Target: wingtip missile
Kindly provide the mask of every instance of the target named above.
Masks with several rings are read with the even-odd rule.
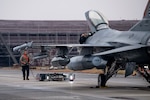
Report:
[[[22,50],[27,49],[32,47],[33,41],[29,42],[28,42],[21,45],[17,46],[13,48],[13,52],[20,52]]]

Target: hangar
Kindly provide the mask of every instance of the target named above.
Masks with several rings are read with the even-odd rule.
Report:
[[[15,46],[20,45],[26,42],[33,41],[34,41],[34,44],[42,45],[43,44],[67,44],[72,43],[70,44],[77,43],[78,43],[79,37],[81,33],[91,32],[86,21],[82,20],[68,21],[41,21],[21,20],[0,20],[0,62],[0,66],[4,67],[5,66],[11,66],[16,62],[18,62],[19,54],[15,54],[12,52],[12,48]],[[120,20],[116,21],[109,21],[110,25],[110,27],[116,29],[124,31],[129,29],[139,20]],[[50,58],[48,58],[43,61],[38,60],[36,64],[35,62],[34,65],[39,66],[41,66],[41,62],[45,64],[49,64],[50,60]],[[35,50],[33,51],[35,52],[39,52],[39,49]],[[31,54],[33,52],[32,50]]]

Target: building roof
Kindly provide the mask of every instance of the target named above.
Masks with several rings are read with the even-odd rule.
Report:
[[[39,21],[23,20],[0,20],[0,33],[76,33],[89,32],[90,30],[86,21],[82,20],[68,21]],[[111,28],[121,30],[127,30],[131,28],[137,21],[138,20],[119,20],[117,21],[109,21],[110,25]]]

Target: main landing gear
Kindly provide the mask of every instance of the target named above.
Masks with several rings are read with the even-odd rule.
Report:
[[[111,65],[110,67],[106,67],[104,70],[104,74],[99,74],[98,77],[98,86],[97,84],[96,88],[102,87],[106,87],[106,84],[108,80],[122,68],[123,67],[119,65],[121,64],[118,65],[117,61],[114,61]]]
[[[144,77],[147,81],[148,82],[150,83],[150,65],[141,65],[137,68],[139,69],[137,70],[139,73],[140,74]]]

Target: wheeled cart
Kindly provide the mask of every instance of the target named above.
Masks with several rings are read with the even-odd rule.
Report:
[[[41,73],[36,75],[36,80],[41,81],[66,81],[64,80],[74,81],[75,77],[75,74],[71,73],[67,74],[61,73]]]

